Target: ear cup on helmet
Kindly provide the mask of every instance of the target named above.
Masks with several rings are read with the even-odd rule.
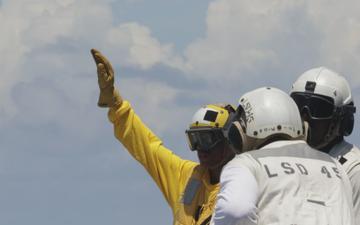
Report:
[[[227,134],[229,142],[234,149],[237,154],[241,153],[247,150],[248,146],[247,136],[246,135],[239,121],[234,121],[230,126],[230,127],[228,130],[228,134]]]
[[[341,122],[340,127],[340,133],[344,135],[344,136],[348,136],[352,133],[354,126],[354,115],[349,113],[346,113],[344,117]]]
[[[354,126],[354,113],[356,113],[356,108],[353,104],[353,102],[349,104],[341,107],[341,111],[339,121],[340,119],[339,130],[339,134],[344,136],[348,136],[352,133]]]
[[[242,151],[242,147],[243,143],[240,132],[236,125],[233,123],[230,127],[228,131],[228,138],[231,145],[234,149],[236,153],[240,153]]]

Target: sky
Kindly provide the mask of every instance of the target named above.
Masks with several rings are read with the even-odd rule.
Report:
[[[360,98],[360,3],[356,0],[343,1],[327,0],[200,0],[191,2],[182,0],[121,0],[0,0],[0,181],[0,225],[60,225],[171,224],[172,219],[171,212],[157,187],[145,171],[126,151],[113,135],[113,129],[107,118],[107,110],[97,107],[98,91],[96,69],[89,51],[95,47],[110,59],[116,72],[116,85],[125,99],[129,100],[139,116],[163,141],[165,145],[183,158],[196,160],[195,154],[188,149],[184,132],[188,126],[195,111],[203,105],[210,103],[227,102],[236,105],[240,96],[246,92],[262,86],[273,86],[288,92],[292,84],[300,74],[313,67],[325,66],[345,76],[352,88],[355,105]],[[357,113],[354,133],[347,140],[359,146],[360,117]]]

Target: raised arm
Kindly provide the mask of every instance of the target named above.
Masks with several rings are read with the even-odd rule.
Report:
[[[110,121],[114,124],[114,133],[116,137],[136,160],[141,163],[155,181],[163,193],[171,207],[178,201],[179,194],[181,190],[179,190],[179,182],[186,182],[181,179],[183,173],[189,173],[196,164],[196,163],[182,159],[176,155],[170,150],[163,146],[162,141],[144,124],[131,107],[129,102],[123,100],[116,88],[114,86],[114,71],[110,63],[99,51],[92,49],[91,52],[94,58],[97,68],[100,93],[98,104],[99,107],[109,107],[109,116]]]

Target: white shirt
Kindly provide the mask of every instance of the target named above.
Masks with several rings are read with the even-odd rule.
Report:
[[[353,225],[354,223],[351,195],[351,187],[348,179],[338,162],[326,154],[310,148],[304,141],[280,141],[269,144],[260,150],[248,152],[237,156],[224,167],[220,180],[220,188],[214,214],[210,225],[237,225],[241,224],[282,225]]]
[[[354,213],[356,220],[356,224],[360,224],[360,149],[355,146],[345,141],[343,141],[336,145],[330,150],[329,154],[337,159],[342,165],[350,180],[352,187],[352,192],[354,208]]]

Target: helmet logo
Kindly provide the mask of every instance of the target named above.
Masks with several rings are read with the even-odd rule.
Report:
[[[314,92],[316,86],[316,82],[308,81],[307,81],[305,86],[305,90],[310,92]]]
[[[245,112],[246,119],[246,123],[250,123],[254,121],[254,117],[253,108],[249,101],[248,100],[243,98],[242,100],[241,98],[241,103]]]

